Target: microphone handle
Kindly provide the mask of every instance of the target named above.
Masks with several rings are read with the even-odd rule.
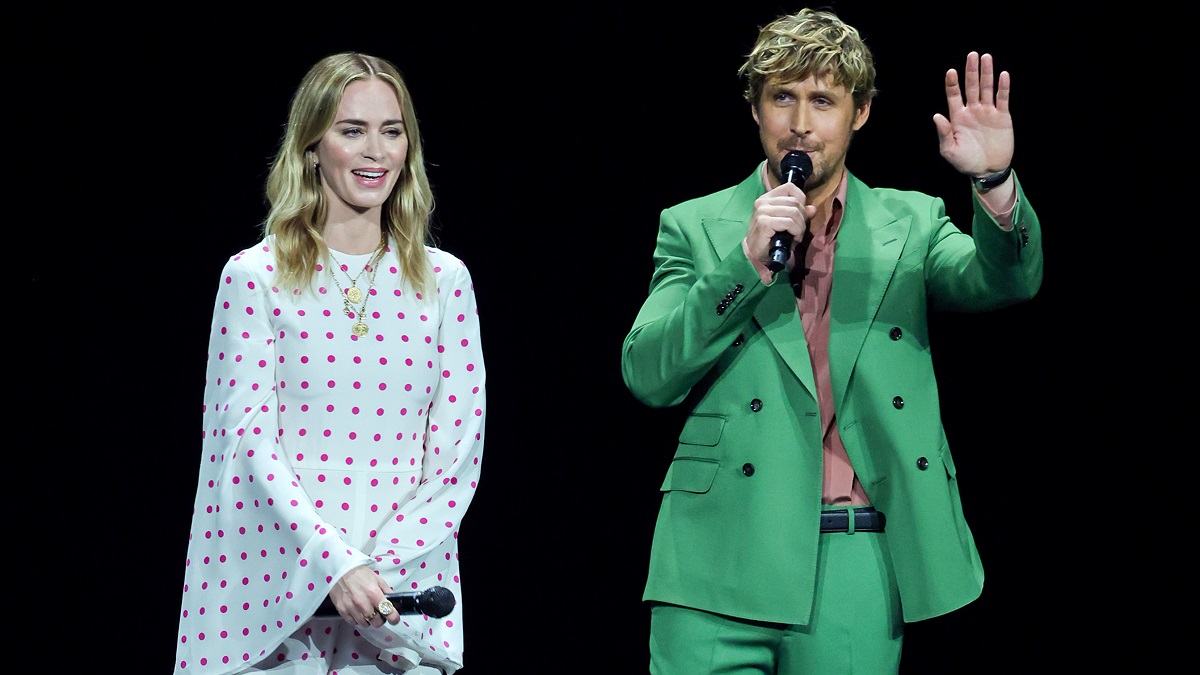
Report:
[[[409,592],[394,592],[385,594],[385,598],[393,603],[394,608],[402,615],[412,615],[425,613],[421,606],[422,594],[416,594]],[[318,607],[314,616],[321,617],[337,616],[338,612],[332,600],[327,596]],[[430,612],[431,616],[439,617],[445,615]]]
[[[782,231],[777,233],[771,242],[771,258],[768,262],[768,267],[771,271],[776,272],[783,270],[790,255],[790,248],[794,237],[788,232]]]

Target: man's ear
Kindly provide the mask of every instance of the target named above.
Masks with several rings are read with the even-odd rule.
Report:
[[[869,117],[871,105],[871,100],[867,100],[864,104],[857,109],[855,115],[855,120],[852,128],[855,132],[863,127]]]

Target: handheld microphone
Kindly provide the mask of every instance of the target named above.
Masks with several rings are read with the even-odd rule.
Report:
[[[787,153],[781,161],[781,170],[786,180],[802,188],[812,171],[813,165],[810,157],[805,152],[793,150]],[[770,249],[771,257],[767,267],[772,271],[777,272],[785,268],[793,240],[793,236],[789,232],[781,231],[772,239]]]
[[[426,615],[436,618],[441,618],[449,614],[457,603],[453,591],[441,586],[435,586],[419,592],[397,592],[385,594],[386,599],[392,603],[396,611],[401,615]],[[315,612],[314,616],[325,617],[339,615],[331,599],[327,596]]]

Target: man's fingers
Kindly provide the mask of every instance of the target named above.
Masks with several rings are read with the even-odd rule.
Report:
[[[1009,114],[1010,80],[1010,74],[1006,71],[1002,71],[999,76],[996,94],[996,106],[998,111],[1005,114]]]
[[[964,93],[967,106],[980,102],[980,89],[979,56],[977,52],[972,51],[968,54],[966,65],[964,72],[965,88]]]
[[[985,105],[991,105],[995,102],[993,85],[994,79],[994,70],[993,57],[989,54],[983,54],[980,60],[980,68],[981,72],[980,79],[980,100]]]
[[[953,68],[947,71],[945,79],[945,85],[948,109],[949,113],[953,114],[957,110],[963,107],[963,102],[962,93],[959,87],[958,73]]]

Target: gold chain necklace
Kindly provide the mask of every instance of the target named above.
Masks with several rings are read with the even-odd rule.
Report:
[[[330,273],[343,299],[343,311],[349,319],[357,319],[351,330],[358,337],[364,337],[368,332],[368,328],[364,320],[366,306],[373,288],[378,268],[386,249],[386,238],[384,236],[376,253],[372,258],[355,277],[350,278],[348,270],[343,270],[350,282],[349,289],[343,289],[338,281],[336,271]],[[357,287],[357,281],[367,269],[371,269],[368,279],[368,289],[365,293]],[[344,266],[334,256],[330,248],[329,255],[336,268],[341,270]],[[352,303],[363,303],[355,310]]]

